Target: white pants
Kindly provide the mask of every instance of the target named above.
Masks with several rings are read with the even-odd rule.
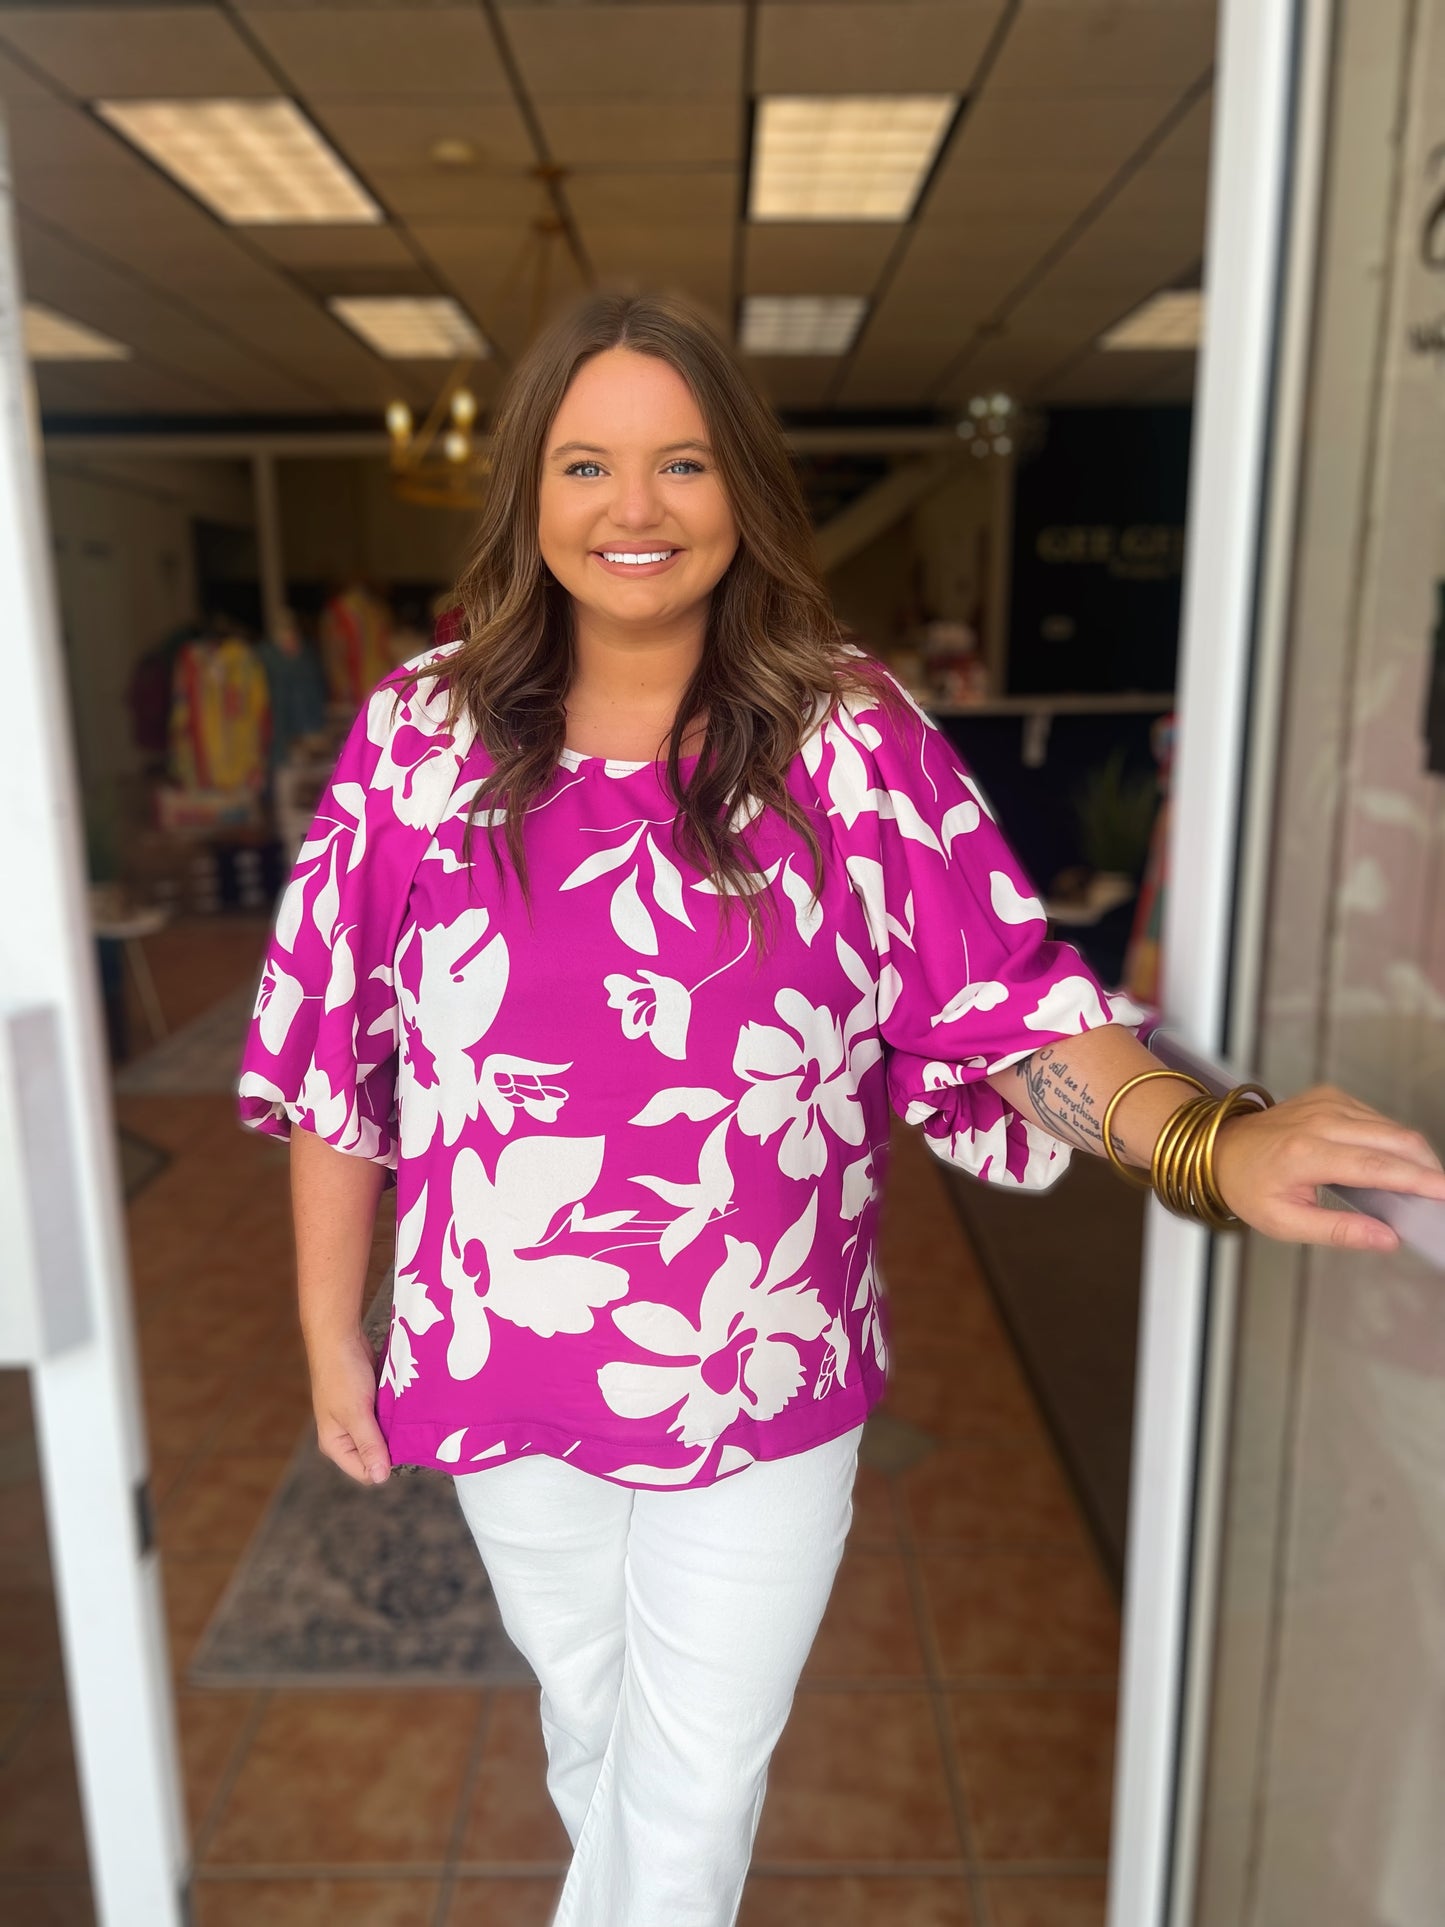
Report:
[[[552,1927],[730,1927],[736,1917],[763,1800],[768,1766],[829,1596],[852,1514],[852,1494],[861,1426],[833,1441],[775,1462],[759,1462],[709,1487],[648,1492],[619,1486],[547,1457],[530,1456],[455,1478],[462,1510],[482,1556],[506,1630],[539,1676],[549,1792],[575,1849]]]

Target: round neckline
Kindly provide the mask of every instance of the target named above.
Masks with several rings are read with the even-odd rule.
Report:
[[[614,773],[635,773],[646,769],[666,770],[667,758],[637,761],[602,756],[594,753],[578,752],[565,745],[558,754],[561,766],[574,771],[585,764],[601,765]],[[679,757],[679,767],[697,762],[700,752],[691,752]]]

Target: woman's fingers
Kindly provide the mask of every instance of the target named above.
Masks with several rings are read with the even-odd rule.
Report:
[[[1398,1234],[1380,1220],[1348,1209],[1334,1210],[1317,1205],[1279,1202],[1269,1211],[1268,1235],[1289,1242],[1321,1245],[1343,1250],[1388,1251],[1396,1249],[1400,1242]]]
[[[1425,1165],[1416,1157],[1379,1146],[1331,1138],[1317,1140],[1300,1160],[1300,1176],[1314,1185],[1348,1185],[1361,1188],[1374,1188],[1445,1200],[1445,1171],[1437,1165]]]
[[[1435,1149],[1422,1133],[1401,1125],[1377,1113],[1365,1111],[1323,1116],[1313,1127],[1320,1138],[1336,1143],[1350,1144],[1385,1151],[1431,1172],[1445,1172],[1445,1167]]]
[[[371,1414],[355,1413],[342,1420],[333,1419],[318,1425],[318,1442],[323,1453],[352,1478],[363,1484],[378,1484],[385,1481],[391,1469],[385,1440]]]

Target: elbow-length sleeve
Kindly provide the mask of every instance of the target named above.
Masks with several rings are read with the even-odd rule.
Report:
[[[821,732],[822,781],[851,884],[863,907],[878,958],[878,1013],[891,1107],[908,1122],[920,1126],[933,1153],[987,1182],[1036,1191],[1050,1187],[1068,1167],[1072,1147],[1030,1122],[984,1080],[1051,1042],[1114,1022],[1138,1034],[1151,1015],[1122,993],[1107,991],[1073,945],[1048,939],[1044,908],[955,746],[890,677],[895,703],[853,701],[835,710]]]
[[[343,746],[277,909],[241,1061],[238,1089],[240,1122],[266,1135],[287,1140],[294,1122],[340,1150],[395,1169],[398,1150],[396,1071],[401,1029],[394,980],[396,944],[414,871],[454,783],[459,757],[453,738],[436,730],[435,697],[401,696],[391,675],[371,693]]]

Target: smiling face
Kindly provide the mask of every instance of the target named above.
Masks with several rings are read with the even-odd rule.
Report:
[[[568,387],[547,438],[539,494],[539,546],[547,567],[573,598],[579,618],[611,632],[662,632],[705,618],[709,596],[737,550],[739,533],[709,446],[705,422],[687,381],[667,362],[623,348],[611,348],[581,365]]]

